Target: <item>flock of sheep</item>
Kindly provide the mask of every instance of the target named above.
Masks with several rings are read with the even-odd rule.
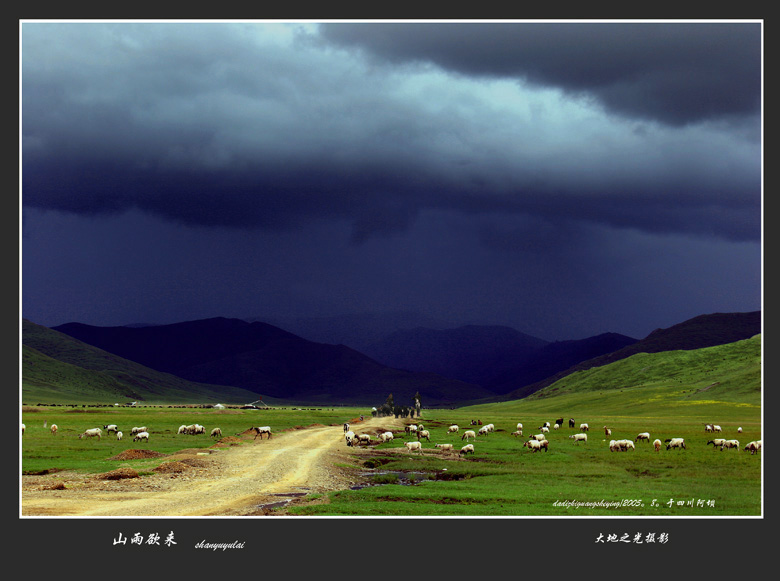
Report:
[[[109,424],[102,427],[90,428],[86,430],[78,435],[78,439],[93,438],[100,440],[103,435],[103,429],[109,435],[114,434],[117,440],[122,440],[123,434],[116,424]],[[145,426],[140,427],[133,427],[130,433],[133,437],[133,442],[138,441],[143,441],[148,442],[150,436],[148,428]],[[185,425],[180,426],[177,432],[179,434],[205,434],[205,430],[204,426],[197,424]],[[211,432],[211,437],[221,436],[222,432],[220,428],[216,427]],[[57,424],[52,424],[49,429],[52,435],[56,435],[59,429]],[[23,436],[26,429],[25,423],[21,423],[21,430]],[[270,438],[270,429],[267,430]]]
[[[565,421],[559,417],[552,426],[548,421],[538,428],[540,433],[532,435],[522,444],[532,452],[548,451],[550,445],[547,436],[550,430],[559,430]],[[405,427],[405,435],[416,436],[416,440],[403,443],[409,452],[423,453],[422,440],[430,441],[430,432],[421,424],[410,424]],[[650,442],[650,432],[641,432],[633,439],[610,439],[609,444],[610,451],[615,452],[635,450],[635,442]],[[369,433],[356,434],[346,422],[343,427],[347,446],[358,446],[364,444],[370,444],[374,441]],[[663,443],[658,437],[652,443],[653,449],[658,452],[666,443],[666,449],[687,449],[684,438],[675,437],[665,439]],[[493,423],[483,425],[476,431],[468,429],[463,432],[460,439],[467,441],[489,434],[496,429]],[[707,442],[722,450],[732,448],[738,449],[740,445],[738,440],[717,438]],[[588,423],[580,423],[578,432],[567,437],[577,443],[583,442],[587,445],[589,427]],[[748,442],[744,450],[754,454],[761,450],[762,440]],[[380,443],[393,440],[394,434],[389,430],[378,435],[377,440]],[[459,455],[474,454],[474,444],[468,443],[459,450]],[[434,446],[442,451],[454,451],[453,443],[438,443]],[[716,424],[705,424],[705,432],[722,432],[722,428]],[[456,424],[452,424],[447,429],[446,435],[458,434],[461,428]],[[523,436],[523,424],[518,422],[512,436]],[[604,426],[605,437],[611,437],[613,431],[608,426]],[[575,422],[572,417],[568,423],[570,428],[575,428]],[[742,428],[738,427],[737,432],[742,434]]]

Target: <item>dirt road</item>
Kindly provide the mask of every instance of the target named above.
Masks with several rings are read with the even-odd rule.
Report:
[[[186,450],[174,455],[161,458],[154,475],[132,478],[112,478],[108,475],[84,475],[62,472],[41,476],[22,476],[22,516],[247,516],[268,514],[271,506],[308,494],[347,488],[355,482],[354,470],[337,464],[355,464],[349,456],[358,450],[345,446],[342,426],[315,426],[276,434],[270,439],[253,439],[248,437],[239,445]],[[373,433],[383,430],[402,430],[403,420],[392,418],[369,418],[360,424],[360,430]]]

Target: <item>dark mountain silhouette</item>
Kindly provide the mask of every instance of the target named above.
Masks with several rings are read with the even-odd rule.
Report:
[[[367,348],[365,353],[387,366],[421,372],[431,372],[484,386],[491,383],[498,376],[509,373],[529,360],[536,351],[548,344],[547,341],[524,334],[510,327],[498,326],[466,325],[461,327],[446,329],[417,328],[397,331]]]
[[[701,315],[665,329],[656,329],[643,339],[611,352],[590,359],[584,360],[542,380],[519,387],[507,393],[501,400],[521,399],[545,387],[574,372],[608,364],[641,352],[650,353],[678,350],[691,350],[725,344],[747,339],[761,332],[761,311],[739,313],[717,313]]]
[[[346,346],[315,343],[263,322],[250,323],[238,319],[214,318],[210,319],[147,327],[99,327],[76,323],[61,325],[53,329],[131,361],[193,381],[241,387],[261,395],[302,402],[329,403],[381,404],[391,392],[396,402],[402,405],[410,402],[418,391],[426,404],[443,404],[485,397],[491,393],[478,386],[430,373],[415,373],[389,368]]]

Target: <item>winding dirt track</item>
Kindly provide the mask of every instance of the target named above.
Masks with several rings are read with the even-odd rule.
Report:
[[[22,516],[66,516],[111,517],[130,516],[247,516],[268,514],[268,505],[306,494],[347,488],[355,481],[349,469],[336,466],[341,462],[349,463],[348,454],[355,454],[355,449],[345,447],[342,426],[317,426],[274,435],[271,439],[248,440],[237,446],[184,453],[163,458],[159,466],[164,467],[169,462],[184,469],[167,473],[163,471],[151,476],[111,480],[68,473],[59,473],[43,476],[23,476],[21,498]],[[370,418],[360,424],[360,430],[373,432],[378,429],[397,429],[404,424],[395,418]]]

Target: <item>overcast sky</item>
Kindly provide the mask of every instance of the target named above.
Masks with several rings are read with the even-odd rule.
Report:
[[[309,316],[410,310],[460,323],[504,324],[548,340],[582,338],[611,330],[638,338],[703,313],[761,309],[762,189],[762,22],[466,22],[286,22],[30,22],[22,23],[21,49],[22,253],[22,315],[47,327],[73,321],[97,325],[176,322],[210,317]]]

